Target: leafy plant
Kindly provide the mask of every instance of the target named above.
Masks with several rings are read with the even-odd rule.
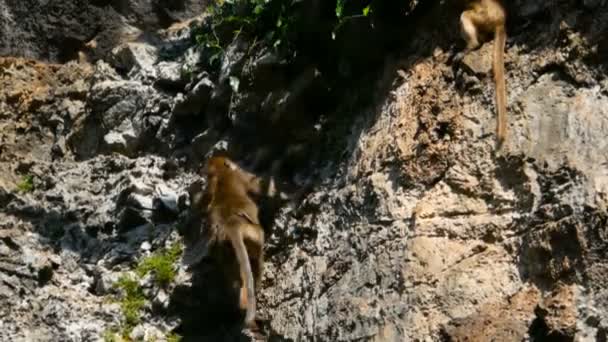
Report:
[[[192,77],[192,68],[188,66],[185,66],[180,69],[182,79],[185,79],[190,80]]]
[[[109,330],[105,330],[102,337],[104,342],[118,342],[118,333],[117,331],[112,329],[107,329]]]
[[[21,180],[17,185],[17,187],[20,192],[25,193],[33,191],[34,187],[33,180],[33,176],[31,175],[26,175],[21,178]]]
[[[125,322],[125,328],[129,330],[140,322],[140,311],[145,303],[145,298],[137,280],[131,278],[131,277],[124,275],[112,286],[123,291],[123,296],[119,301]]]
[[[210,16],[206,24],[193,32],[194,40],[196,44],[205,48],[203,54],[210,66],[217,66],[220,59],[224,53],[224,49],[235,39],[241,35],[247,35],[254,45],[263,42],[275,48],[282,48],[289,49],[290,45],[289,37],[294,25],[292,2],[281,0],[216,0],[206,9]]]
[[[363,16],[368,16],[371,10],[370,6],[372,5],[367,5],[369,6],[364,7],[362,11]]]
[[[156,283],[162,286],[168,285],[175,277],[176,272],[174,268],[174,264],[181,254],[181,245],[176,242],[169,247],[141,260],[135,270],[136,276],[133,277],[127,274],[123,275],[113,284],[113,288],[120,290],[120,297],[118,300],[124,320],[119,333],[110,330],[105,332],[103,336],[104,341],[111,342],[115,341],[116,337],[121,335],[123,340],[129,341],[128,337],[135,326],[140,322],[142,309],[146,303],[146,299],[143,291],[139,284],[139,279],[150,272],[154,273],[154,279]],[[175,335],[172,340],[167,337],[170,341],[179,341],[179,337]]]
[[[343,15],[344,9],[344,7],[346,0],[337,0],[335,10],[336,18],[341,19]]]
[[[168,342],[180,342],[182,339],[182,337],[174,333],[170,333],[172,334],[167,335],[166,339],[167,341]]]
[[[345,6],[348,0],[337,0],[335,9],[336,17],[338,21],[332,32],[332,39],[335,39],[335,35],[344,24],[350,20],[357,18],[366,17],[372,12],[371,3],[366,6],[362,8],[360,14],[345,15]]]
[[[142,260],[136,268],[136,273],[141,277],[145,276],[147,273],[152,272],[154,276],[154,280],[161,286],[166,286],[175,279],[176,272],[173,266],[178,259],[181,253],[181,245],[178,243],[174,243],[171,247],[160,252],[154,254]]]

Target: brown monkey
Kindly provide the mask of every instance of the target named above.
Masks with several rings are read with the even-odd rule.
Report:
[[[206,192],[207,212],[211,226],[215,231],[214,238],[221,241],[229,241],[234,249],[240,267],[241,285],[239,304],[241,308],[246,310],[245,325],[253,332],[257,332],[258,328],[255,322],[256,307],[255,290],[259,290],[263,265],[263,257],[264,231],[260,224],[258,214],[258,207],[250,195],[254,194],[259,195],[263,193],[263,188],[261,179],[241,169],[228,158],[215,156],[209,159],[206,164],[204,172],[207,176],[207,187]],[[269,189],[268,193],[273,193],[275,189]],[[274,187],[271,183],[268,187]]]
[[[497,123],[496,128],[498,144],[499,147],[503,144],[506,138],[507,130],[506,105],[506,91],[504,69],[504,51],[506,40],[506,30],[505,26],[506,18],[506,13],[503,4],[501,0],[465,0],[467,9],[462,12],[460,19],[461,30],[464,38],[467,44],[466,52],[476,49],[480,46],[480,40],[485,38],[492,33],[494,33],[494,45],[493,68],[495,84],[497,116]]]

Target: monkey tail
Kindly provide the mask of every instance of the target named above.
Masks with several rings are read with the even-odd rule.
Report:
[[[497,112],[497,125],[496,127],[499,147],[503,144],[506,138],[507,132],[507,123],[506,110],[507,104],[505,78],[504,57],[504,52],[506,41],[506,30],[504,24],[498,26],[495,31],[495,48],[494,53],[493,64],[495,83],[496,102]]]
[[[235,234],[230,234],[231,241],[240,266],[241,274],[245,277],[242,280],[245,284],[247,291],[247,306],[245,320],[246,324],[253,322],[255,318],[256,303],[254,289],[253,287],[254,281],[248,254],[244,241],[244,237],[240,228],[236,230]]]

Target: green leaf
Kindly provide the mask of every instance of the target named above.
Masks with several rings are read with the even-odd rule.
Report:
[[[254,10],[254,14],[257,16],[258,16],[262,13],[264,8],[262,4],[259,4],[255,6]]]
[[[209,59],[209,64],[213,65],[216,62],[220,60],[222,53],[221,51],[218,52],[212,55]]]
[[[370,5],[366,6],[364,9],[363,7],[362,13],[364,16],[368,16],[368,15],[370,12]]]
[[[337,0],[336,5],[335,11],[336,15],[337,18],[341,18],[343,14],[343,12],[345,0]]]
[[[25,175],[17,185],[17,187],[19,191],[24,193],[33,191],[34,187],[33,180],[33,176],[31,175]]]

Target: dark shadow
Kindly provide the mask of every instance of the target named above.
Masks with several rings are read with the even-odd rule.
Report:
[[[529,328],[528,332],[531,342],[574,342],[574,333],[570,334],[565,333],[560,331],[550,330],[544,318],[547,313],[543,310],[537,307],[535,310],[536,317],[533,321]]]
[[[190,270],[193,272],[192,286],[177,286],[171,294],[170,311],[180,317],[181,324],[175,331],[186,338],[203,337],[216,337],[212,340],[225,341],[238,341],[245,337],[241,332],[243,328],[240,323],[245,316],[238,310],[239,292],[239,271],[238,264],[233,256],[228,253],[227,258],[221,260],[231,260],[232,262],[220,264],[217,259],[207,258]],[[217,246],[211,255],[216,255],[223,252],[231,252],[231,246]]]

